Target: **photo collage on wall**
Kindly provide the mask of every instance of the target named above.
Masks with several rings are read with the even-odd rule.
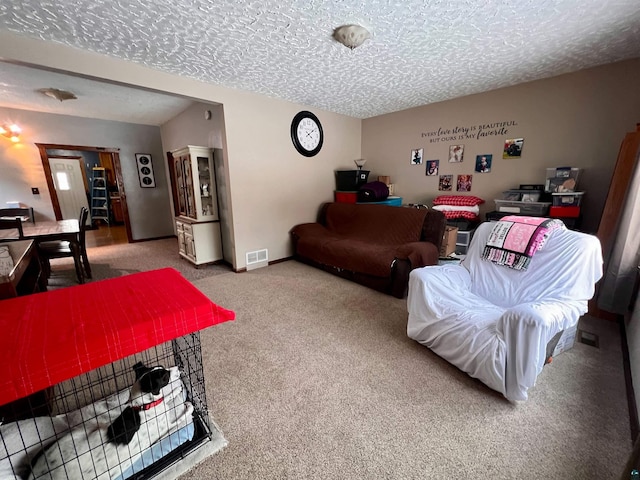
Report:
[[[440,159],[435,159],[423,160],[424,156],[424,148],[415,148],[411,150],[411,165],[420,165],[425,164],[425,175],[429,177],[438,177],[438,189],[441,191],[448,191],[469,192],[472,190],[473,178],[473,174],[458,174],[454,183],[454,175],[443,173],[440,168]],[[521,158],[524,140],[523,138],[513,138],[504,141],[502,158],[507,159]],[[473,162],[473,169],[474,173],[483,174],[491,173],[492,169],[493,153],[483,153],[475,155],[475,162]],[[463,163],[464,159],[465,145],[461,144],[456,144],[448,146],[448,163]]]

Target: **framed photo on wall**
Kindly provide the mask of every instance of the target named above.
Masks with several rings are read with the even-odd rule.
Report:
[[[451,163],[458,163],[463,161],[464,147],[464,145],[451,145],[449,148],[449,160],[447,160]]]
[[[473,175],[458,175],[457,178],[457,191],[462,192],[467,192],[471,191],[472,181],[472,179]]]
[[[524,138],[516,138],[514,139],[509,139],[505,140],[503,152],[503,159],[521,158]]]
[[[485,154],[483,155],[477,155],[475,167],[475,171],[479,173],[489,173],[491,170],[492,158],[492,154]]]
[[[135,154],[140,186],[143,188],[153,188],[156,186],[155,181],[153,166],[150,154],[142,153],[137,153]]]
[[[423,148],[418,148],[420,149],[415,149],[411,150],[411,164],[415,165],[419,165],[422,164],[423,158]]]
[[[444,191],[452,191],[453,175],[440,175],[439,178],[439,190]]]
[[[439,160],[428,160],[426,163],[426,175],[429,176],[434,176],[438,175],[439,167]]]

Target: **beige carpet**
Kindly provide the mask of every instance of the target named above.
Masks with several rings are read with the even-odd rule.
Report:
[[[160,240],[88,248],[87,252],[92,271],[92,280],[87,279],[87,282],[116,277],[137,272],[167,267],[175,268],[190,281],[230,272],[232,270],[227,266],[219,264],[205,265],[195,268],[191,263],[179,256],[177,238],[168,238]],[[52,274],[49,280],[49,288],[54,289],[77,284],[77,279],[72,258],[52,259]]]
[[[527,402],[512,404],[406,336],[406,301],[387,296],[291,260],[238,275],[219,265],[197,270],[176,255],[176,239],[92,249],[88,252],[98,279],[166,266],[177,268],[216,303],[236,311],[238,319],[201,332],[210,413],[230,444],[179,478],[184,479],[559,479],[618,479],[631,448],[631,443],[618,326],[586,317],[580,327],[600,335],[599,349],[581,344],[555,358],[543,371]],[[68,260],[55,261],[53,282],[61,287],[73,282],[73,269]]]
[[[193,282],[215,302],[236,311],[238,320],[205,330],[202,336],[208,398],[212,414],[229,441],[229,446],[179,478],[184,479],[456,479],[606,479],[619,477],[631,447],[630,433],[618,330],[615,324],[585,318],[580,327],[600,335],[600,348],[578,344],[546,366],[527,402],[513,404],[406,337],[406,303],[292,261],[241,274],[230,273]]]

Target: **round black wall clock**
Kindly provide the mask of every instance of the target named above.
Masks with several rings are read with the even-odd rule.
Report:
[[[291,135],[292,141],[297,151],[301,154],[308,157],[314,156],[321,150],[323,143],[323,130],[320,122],[314,114],[308,111],[302,111],[295,115],[291,124]]]

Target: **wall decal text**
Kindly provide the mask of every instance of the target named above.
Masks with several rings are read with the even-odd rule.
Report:
[[[440,127],[436,130],[426,132],[422,132],[421,137],[425,138],[429,138],[429,143],[434,143],[456,141],[463,140],[480,139],[492,136],[503,136],[508,134],[511,127],[519,125],[515,120],[506,121],[466,126]]]

